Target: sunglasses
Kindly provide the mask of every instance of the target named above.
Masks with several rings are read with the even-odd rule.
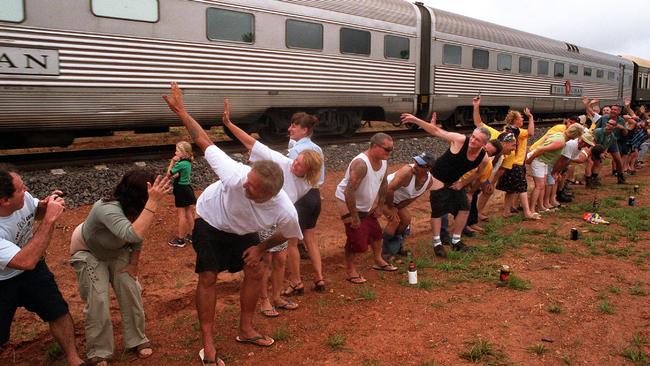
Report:
[[[389,153],[393,151],[394,149],[394,147],[388,147],[380,146],[385,152]]]

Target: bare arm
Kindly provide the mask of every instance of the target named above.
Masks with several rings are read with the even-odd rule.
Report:
[[[637,116],[631,107],[631,99],[629,98],[625,98],[624,103],[625,109],[627,114],[633,118]]]
[[[374,212],[375,217],[380,217],[382,214],[383,208],[385,203],[387,186],[387,172],[383,177],[382,181],[381,186],[380,184],[377,200],[377,206]]]
[[[367,172],[367,167],[365,163],[362,159],[356,159],[351,163],[348,184],[344,191],[345,202],[352,221],[352,227],[357,229],[360,221],[357,210],[355,194]]]
[[[413,175],[411,166],[405,165],[396,172],[392,180],[388,185],[386,190],[385,203],[389,208],[394,208],[394,195],[395,191],[401,188],[406,186],[410,181]]]
[[[474,125],[478,128],[482,127],[484,123],[481,118],[480,113],[480,98],[478,97],[474,97],[473,100],[473,119]]]
[[[154,214],[160,202],[165,195],[171,192],[171,187],[169,179],[167,176],[161,177],[162,176],[157,176],[153,184],[147,182],[148,194],[148,199],[143,210],[138,217],[133,223],[133,230],[140,238],[144,238],[145,233],[149,228],[154,219]]]
[[[451,143],[464,143],[465,139],[465,136],[461,134],[446,131],[438,126],[436,123],[437,119],[437,114],[433,113],[431,121],[429,122],[424,121],[408,113],[401,114],[401,119],[402,123],[407,124],[414,124],[420,127],[433,136],[441,138]]]
[[[546,146],[540,147],[533,151],[529,157],[527,158],[526,163],[529,163],[536,158],[541,155],[545,152],[550,151],[561,149],[564,147],[565,143],[564,141],[555,141],[550,144]]]
[[[597,99],[590,101],[588,97],[587,96],[583,96],[582,100],[584,107],[585,105],[586,114],[591,118],[593,118],[594,114],[593,105],[598,103]]]
[[[228,99],[224,99],[224,112],[222,118],[222,122],[245,147],[250,151],[254,145],[257,140],[234,124],[230,119],[230,103]]]
[[[528,119],[528,135],[533,137],[535,129],[534,124],[534,118],[528,107],[524,108],[524,113]]]
[[[22,270],[33,270],[40,260],[49,244],[57,221],[64,210],[64,201],[61,197],[47,196],[43,219],[37,230],[36,229],[32,238],[11,260],[7,265],[10,268]]]
[[[204,151],[213,144],[205,130],[189,115],[185,109],[182,93],[176,82],[171,82],[171,93],[168,95],[164,95],[163,98],[167,103],[170,109],[178,116],[190,135],[192,139],[201,150]]]

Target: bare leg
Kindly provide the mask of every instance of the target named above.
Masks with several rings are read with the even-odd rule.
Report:
[[[561,181],[556,181],[556,183],[555,184],[551,186],[550,201],[551,205],[553,206],[557,206],[560,204],[557,200],[557,196],[558,186],[559,182],[563,182]]]
[[[307,248],[310,259],[315,273],[314,274],[316,282],[324,279],[323,275],[321,255],[316,238],[315,231],[314,227],[310,229],[305,229],[303,233],[304,238],[303,240]],[[296,247],[296,253],[298,253],[297,246]]]
[[[73,320],[68,312],[55,320],[48,323],[50,327],[50,331],[57,342],[63,350],[68,364],[73,366],[80,365],[83,361],[79,356],[76,348],[75,341],[74,327]]]
[[[534,177],[534,183],[535,185],[531,195],[531,202],[530,200],[531,207],[531,211],[535,211],[539,200],[542,195],[543,195],[544,189],[545,184],[544,183],[545,178],[544,177],[538,178],[539,177]],[[540,205],[540,209],[544,209],[545,208]]]
[[[216,351],[213,339],[213,327],[216,302],[216,292],[215,288],[217,276],[217,271],[209,271],[199,273],[199,277],[197,285],[196,298],[197,315],[198,315],[202,341],[206,359],[215,359],[216,355]]]
[[[194,225],[194,221],[193,212],[194,206],[187,206],[189,207],[185,207],[186,227],[186,231],[185,235],[191,235]]]
[[[371,246],[373,253],[373,258],[376,265],[383,266],[388,265],[389,263],[385,261],[381,254],[382,254],[382,239],[371,242]]]
[[[260,310],[263,312],[268,312],[267,314],[271,313],[275,313],[272,307],[269,296],[268,291],[268,287],[269,279],[271,276],[271,263],[272,253],[266,252],[263,258],[263,261],[267,269],[263,273],[262,284],[260,290]],[[282,284],[280,282],[280,287]],[[272,289],[275,290],[275,288]]]
[[[529,205],[527,192],[522,192],[518,194],[518,195],[525,217],[530,218],[537,215],[537,213],[530,208]]]
[[[253,320],[255,308],[259,297],[264,271],[266,271],[266,266],[263,262],[255,266],[244,265],[244,278],[240,292],[240,305],[241,309],[239,331],[239,337],[250,338],[261,335],[253,327]]]
[[[283,250],[281,251],[272,253],[272,266],[271,273],[272,295],[272,300],[273,304],[277,305],[286,303],[286,300],[282,299],[281,294],[284,278],[285,267],[287,256],[287,250]],[[265,271],[266,274],[270,271]],[[267,282],[263,282],[264,284]]]
[[[482,214],[485,208],[493,193],[488,194],[482,191],[479,195],[477,202],[477,207],[479,214],[479,216],[482,216]]]
[[[455,218],[454,217],[454,221],[452,229],[452,234],[455,235],[461,235],[464,227],[465,227],[469,215],[469,211],[459,211]]]
[[[356,268],[356,263],[357,255],[349,250],[345,249],[345,258],[346,272],[348,276],[348,278],[354,277],[358,277],[360,276]]]
[[[431,218],[431,227],[433,236],[440,236],[441,226],[441,218],[439,217],[437,218]]]
[[[553,206],[551,196],[553,190],[553,186],[548,184],[545,184],[544,190],[543,203],[544,207],[549,208]]]
[[[513,205],[513,202],[515,195],[514,193],[506,193],[504,197],[504,199],[503,216],[507,217],[511,214],[510,210]]]

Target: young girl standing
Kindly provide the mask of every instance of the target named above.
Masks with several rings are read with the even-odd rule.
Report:
[[[193,229],[193,206],[196,202],[195,195],[190,183],[190,178],[192,166],[193,156],[191,144],[185,141],[181,141],[176,144],[176,149],[174,157],[172,158],[168,167],[167,174],[174,179],[173,188],[173,192],[175,199],[175,205],[177,209],[178,221],[178,226],[177,237],[168,242],[169,245],[175,247],[184,247],[187,243],[191,243],[191,233]]]

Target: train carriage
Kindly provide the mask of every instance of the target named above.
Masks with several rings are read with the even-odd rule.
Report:
[[[644,104],[647,108],[650,104],[650,60],[643,59],[635,56],[623,55],[622,57],[634,63],[634,72],[632,97],[633,106],[638,107]]]
[[[249,132],[259,132],[265,139],[285,139],[289,116],[299,109],[320,115],[319,134],[352,134],[364,120],[399,121],[400,112],[411,112],[428,119],[435,109],[448,126],[471,122],[471,97],[480,92],[483,96],[482,111],[489,120],[502,118],[508,108],[532,107],[537,116],[582,111],[581,96],[585,94],[611,104],[631,95],[633,64],[629,60],[402,0],[86,0],[4,0],[0,13],[0,101],[4,112],[0,117],[0,148],[69,144],[74,136],[104,134],[115,130],[158,131],[179,123],[163,105],[160,96],[168,91],[169,82],[176,79],[184,89],[189,110],[204,127],[218,124],[224,96],[232,99],[234,119]]]

